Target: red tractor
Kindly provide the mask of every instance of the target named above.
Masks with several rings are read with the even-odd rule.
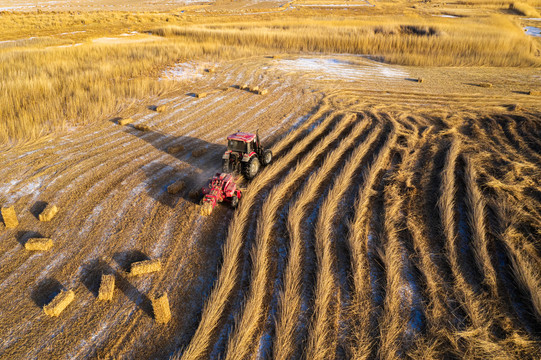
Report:
[[[260,169],[261,165],[265,166],[271,163],[272,159],[272,152],[263,148],[259,139],[258,133],[254,134],[242,132],[237,132],[227,137],[228,145],[227,150],[222,157],[223,161],[222,172],[229,173],[233,172],[240,173],[247,179],[250,180],[256,176]]]
[[[201,212],[202,215],[210,215],[217,203],[224,201],[228,201],[233,208],[236,208],[239,200],[242,194],[240,189],[237,186],[232,175],[223,173],[217,173],[209,182],[207,186],[203,187],[201,191],[203,195],[200,204],[202,205]]]

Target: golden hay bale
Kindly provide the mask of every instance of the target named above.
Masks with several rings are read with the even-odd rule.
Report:
[[[98,297],[99,300],[109,301],[112,300],[115,286],[115,279],[114,275],[109,275],[103,274],[101,280]]]
[[[155,111],[159,112],[163,112],[167,110],[168,107],[165,105],[159,105],[161,106],[156,106],[155,109]]]
[[[71,290],[67,291],[63,290],[47,305],[43,308],[46,315],[52,316],[58,316],[74,299],[74,292]]]
[[[194,95],[198,98],[203,98],[207,96],[207,93],[205,92],[200,92],[202,93],[197,93]]]
[[[528,95],[539,96],[541,95],[541,91],[530,90],[528,93]]]
[[[244,84],[240,86],[239,89],[244,90],[250,89],[249,88],[248,84]]]
[[[18,225],[18,221],[14,207],[15,206],[12,206],[7,208],[3,207],[1,210],[2,217],[6,228],[14,228]]]
[[[118,124],[122,126],[127,125],[133,122],[134,120],[131,118],[125,118],[118,120]]]
[[[169,304],[167,293],[158,294],[152,298],[152,305],[155,319],[159,323],[165,324],[169,322],[171,318],[171,314]]]
[[[167,148],[167,152],[170,154],[174,154],[180,152],[184,150],[184,146],[182,145],[174,145],[176,146],[171,146]]]
[[[212,213],[213,209],[212,204],[208,202],[204,202],[200,209],[200,214],[203,216],[208,216]]]
[[[25,247],[27,250],[34,251],[47,251],[51,249],[53,245],[53,243],[52,239],[48,238],[30,238],[25,243]]]
[[[204,70],[206,71],[204,72],[213,73],[215,72],[215,67],[211,67]]]
[[[509,105],[508,108],[509,111],[520,111],[522,109],[520,105],[521,104],[511,104],[513,105]]]
[[[155,272],[161,271],[161,263],[159,259],[155,259],[157,260],[147,260],[136,262],[132,264],[131,265],[131,270],[130,275],[135,275],[133,276],[140,275]]]
[[[492,84],[487,82],[482,82],[484,83],[479,83],[478,85],[479,87],[490,88],[493,86]]]
[[[419,83],[423,83],[424,81],[424,79],[422,78],[418,78],[417,81]]]
[[[257,92],[259,95],[265,95],[269,92],[268,91],[267,89],[262,89]]]
[[[148,125],[144,124],[137,124],[133,126],[135,127],[134,128],[141,131],[149,131],[150,129],[150,127]]]
[[[185,188],[185,182],[181,180],[179,180],[175,182],[167,187],[167,192],[170,194],[177,194],[177,193]]]
[[[257,93],[259,90],[259,86],[253,86],[255,87],[251,87],[249,88],[250,92]]]
[[[192,151],[192,156],[196,157],[196,158],[201,156],[205,154],[207,152],[207,148],[203,147],[200,148]]]
[[[39,220],[43,222],[46,222],[52,220],[55,215],[57,214],[58,210],[57,206],[49,204],[39,215]]]

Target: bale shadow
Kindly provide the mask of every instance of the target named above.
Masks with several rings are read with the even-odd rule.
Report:
[[[417,83],[420,83],[419,78],[405,78],[404,80]]]
[[[521,91],[513,90],[512,93],[524,95],[529,95],[529,92],[527,91]]]
[[[142,261],[150,259],[146,254],[138,250],[130,250],[126,251],[118,252],[113,255],[113,259],[120,267],[124,272],[129,273],[131,269],[131,265],[136,262]]]
[[[61,283],[57,280],[53,278],[47,278],[41,281],[40,281],[38,285],[32,290],[31,297],[34,302],[38,307],[42,308],[53,300],[55,296],[59,294],[64,288]]]
[[[101,259],[94,259],[82,265],[81,276],[81,281],[86,288],[95,296],[93,297],[98,297],[101,280],[102,275],[107,274],[114,274],[114,270],[107,264],[107,262]]]
[[[27,241],[31,238],[41,238],[45,237],[39,232],[33,231],[18,231],[16,235],[16,238],[19,243],[24,247]]]
[[[154,316],[151,301],[148,296],[139,291],[136,287],[132,285],[125,275],[117,272],[115,275],[115,284],[118,289],[132,302],[149,316],[153,318]]]
[[[39,220],[39,216],[47,206],[48,204],[48,202],[42,201],[37,201],[30,209],[30,211],[35,218]]]

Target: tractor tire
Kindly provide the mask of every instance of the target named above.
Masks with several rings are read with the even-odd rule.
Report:
[[[244,164],[243,169],[243,174],[246,179],[251,180],[256,176],[259,171],[260,167],[260,163],[257,157],[253,156],[248,162]]]
[[[263,155],[262,164],[265,166],[269,165],[271,163],[273,155],[271,150],[265,150]]]
[[[225,173],[230,173],[231,169],[230,168],[230,163],[229,159],[223,159],[222,166],[222,172]]]
[[[231,199],[230,204],[232,208],[237,208],[239,201],[238,197],[235,195],[233,195]]]

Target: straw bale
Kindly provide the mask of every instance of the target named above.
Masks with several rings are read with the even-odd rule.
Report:
[[[155,259],[157,260],[147,260],[136,262],[132,264],[131,265],[131,270],[130,275],[140,275],[155,272],[161,271],[161,263],[159,259]]]
[[[419,83],[423,83],[424,81],[424,79],[422,78],[418,78],[417,81]]]
[[[204,70],[206,71],[204,72],[213,73],[215,72],[215,67],[211,67]]]
[[[522,109],[520,104],[511,104],[513,105],[509,105],[508,108],[511,111],[520,111]]]
[[[528,95],[539,96],[541,95],[541,91],[530,90],[528,93]]]
[[[268,90],[266,89],[260,89],[257,93],[260,95],[266,95],[268,92]]]
[[[479,83],[478,85],[479,87],[490,88],[493,86],[492,84],[487,82],[482,82],[484,83]]]
[[[122,126],[127,125],[133,122],[134,120],[131,118],[125,118],[118,120],[118,124]]]
[[[259,86],[253,86],[255,87],[250,87],[249,90],[254,93],[257,93],[259,90]]]
[[[62,311],[74,300],[74,293],[71,289],[70,291],[63,290],[47,305],[43,308],[46,315],[52,316],[59,316]]]
[[[12,206],[7,208],[3,207],[1,210],[2,217],[6,228],[13,228],[17,227],[18,223],[18,221],[14,207],[15,206]]]
[[[133,126],[135,127],[134,128],[141,131],[149,131],[150,129],[150,127],[148,125],[144,124],[137,124]]]
[[[207,93],[206,92],[202,92],[200,93],[196,93],[196,97],[199,98],[203,98],[207,96]]]
[[[167,110],[167,106],[165,105],[159,105],[161,106],[156,106],[155,111],[159,112],[163,112]]]
[[[115,284],[115,279],[114,275],[110,274],[109,275],[103,274],[101,280],[98,297],[99,300],[109,301],[112,300],[114,292]]]
[[[170,154],[174,154],[180,152],[184,150],[184,146],[182,145],[174,145],[176,146],[171,146],[167,148],[167,152]]]
[[[152,303],[154,315],[157,322],[160,323],[165,324],[169,322],[171,318],[171,314],[170,309],[167,293],[159,294],[152,298]]]
[[[241,90],[247,90],[249,89],[249,85],[248,84],[244,84],[239,87]]]
[[[53,219],[53,217],[57,214],[58,210],[57,206],[49,204],[39,215],[39,220],[43,222],[49,221]]]
[[[177,194],[177,193],[185,188],[185,182],[181,180],[179,180],[175,182],[167,187],[167,189],[168,193],[173,194]]]
[[[52,239],[48,238],[30,238],[25,243],[25,247],[27,250],[34,251],[47,251],[51,249],[53,245],[53,243]]]
[[[196,149],[192,151],[192,156],[196,157],[196,158],[201,156],[205,154],[207,152],[207,148],[206,147],[202,147],[197,149]]]

